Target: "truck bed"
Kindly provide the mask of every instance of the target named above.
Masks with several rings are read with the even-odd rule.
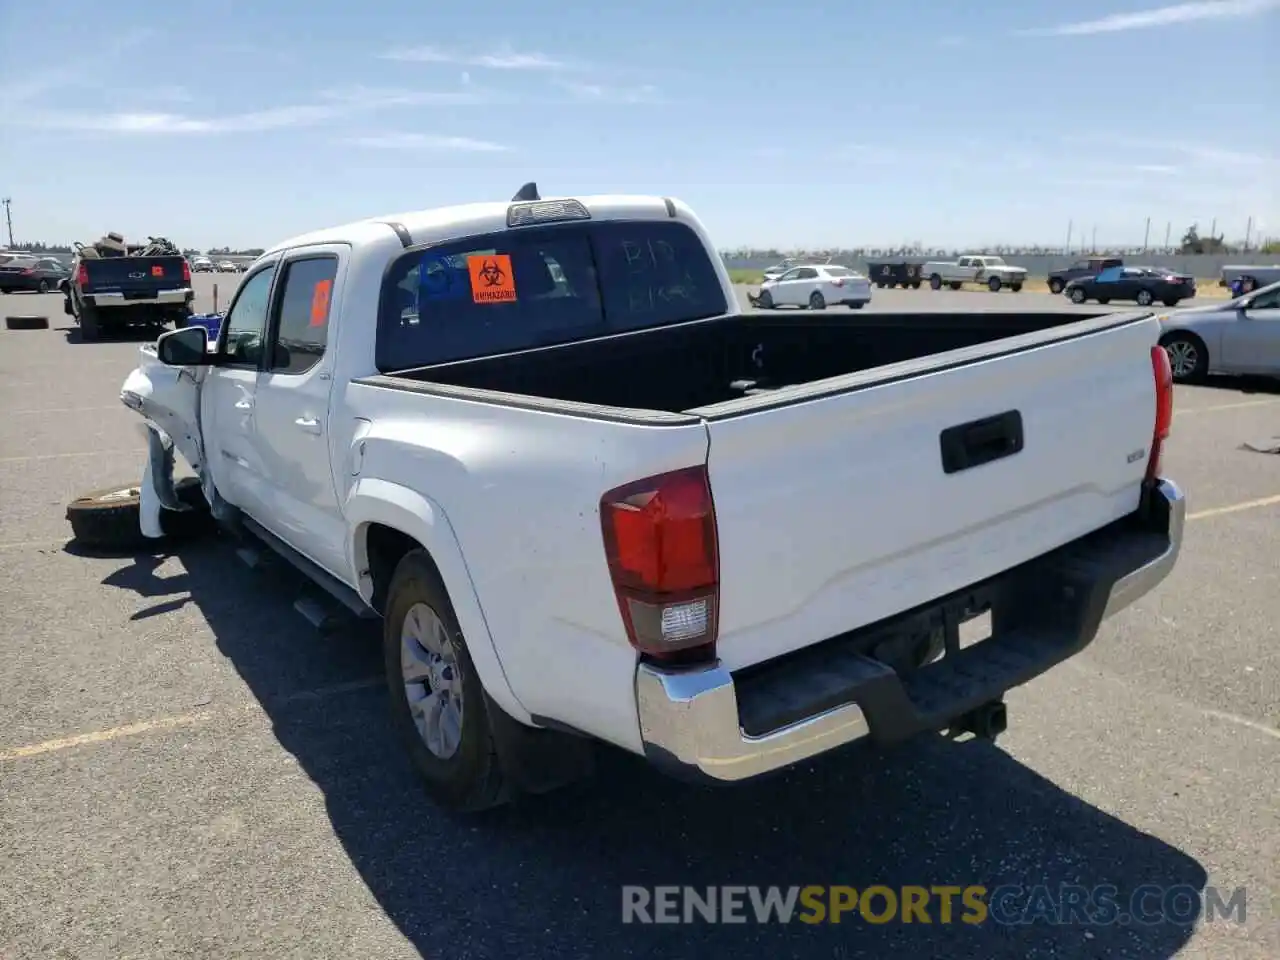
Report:
[[[866,315],[808,314],[793,319],[769,311],[734,315],[560,345],[406,370],[369,379],[379,385],[409,387],[429,393],[435,386],[460,387],[610,408],[673,413],[700,412],[737,399],[775,394],[778,388],[799,386],[934,357],[954,351],[1006,340],[1008,350],[1034,346],[1073,335],[1084,335],[1109,326],[1115,315],[1087,316],[1057,313],[934,313]],[[835,391],[853,385],[831,383]]]

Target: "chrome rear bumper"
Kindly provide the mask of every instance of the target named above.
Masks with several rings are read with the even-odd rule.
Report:
[[[1121,523],[1031,562],[1020,576],[1031,577],[1051,601],[1040,623],[1023,616],[1016,626],[971,647],[948,655],[904,678],[884,664],[833,639],[803,652],[810,664],[783,668],[768,695],[771,699],[789,698],[803,708],[806,697],[821,708],[767,732],[750,735],[743,727],[744,708],[734,676],[720,664],[681,669],[642,664],[637,668],[636,689],[640,729],[646,757],[670,774],[710,781],[739,781],[779,769],[865,737],[888,743],[947,726],[947,722],[1044,672],[1090,644],[1101,622],[1155,588],[1172,571],[1181,547],[1186,508],[1184,495],[1172,481],[1162,480],[1147,491],[1139,511]],[[812,688],[827,687],[823,701],[813,701]],[[833,673],[838,674],[836,692],[831,692]],[[806,683],[805,669],[817,682]]]

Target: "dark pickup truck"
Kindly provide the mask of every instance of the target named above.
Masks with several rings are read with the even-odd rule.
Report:
[[[93,341],[103,332],[120,330],[130,326],[150,325],[159,326],[172,322],[175,328],[183,327],[192,313],[193,293],[190,266],[186,258],[180,255],[155,256],[77,257],[71,277],[63,285],[65,313],[77,319],[82,340]]]
[[[1123,259],[1116,257],[1093,257],[1074,262],[1071,266],[1048,273],[1048,284],[1051,294],[1061,294],[1070,282],[1077,279],[1097,276],[1101,271],[1113,267],[1123,266]]]

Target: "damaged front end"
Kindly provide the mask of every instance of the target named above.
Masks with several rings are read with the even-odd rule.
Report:
[[[170,366],[159,362],[154,345],[145,345],[140,350],[140,364],[126,379],[121,390],[121,402],[144,418],[142,428],[148,444],[148,452],[140,488],[140,532],[147,538],[157,539],[164,536],[160,518],[162,509],[181,511],[191,509],[179,499],[174,486],[175,452],[180,453],[200,481],[203,492],[217,519],[227,509],[218,496],[206,464],[200,428],[200,395],[205,369]]]

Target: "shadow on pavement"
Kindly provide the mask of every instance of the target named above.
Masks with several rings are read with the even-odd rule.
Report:
[[[1280,377],[1245,376],[1233,377],[1217,375],[1207,377],[1201,385],[1207,387],[1226,390],[1248,394],[1280,394]]]
[[[313,629],[290,607],[307,585],[281,562],[250,571],[221,537],[181,548],[185,575],[156,579],[157,558],[142,556],[106,577],[105,584],[138,594],[137,620],[195,603],[209,623],[220,647],[272,720],[275,735],[323,792],[334,834],[385,913],[424,957],[653,957],[734,956],[735,960],[869,956],[1020,958],[1036,955],[1172,958],[1191,937],[1192,922],[1139,925],[941,924],[935,907],[931,924],[870,923],[850,913],[839,924],[623,925],[621,885],[888,885],[1049,885],[1116,886],[1120,905],[1141,884],[1184,885],[1198,895],[1206,883],[1206,871],[1190,856],[1073,797],[990,744],[925,737],[891,754],[855,748],[777,778],[737,788],[696,788],[665,779],[631,756],[604,748],[595,780],[468,821],[442,814],[424,796],[390,725],[380,677],[379,625],[347,618],[326,633]],[[1043,917],[1016,897],[1005,903],[1005,916]]]

